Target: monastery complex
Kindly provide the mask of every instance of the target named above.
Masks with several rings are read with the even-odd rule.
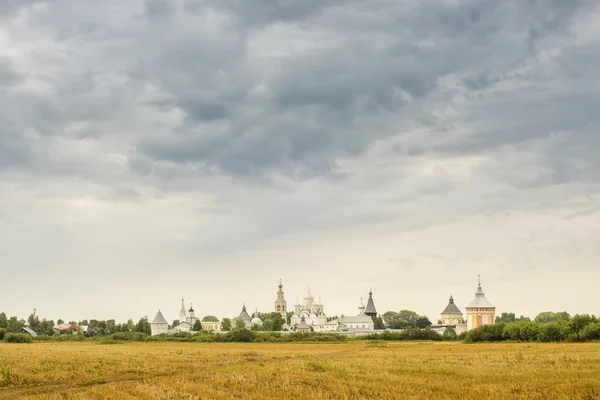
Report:
[[[357,314],[334,319],[328,318],[321,300],[316,301],[309,288],[306,296],[300,301],[296,297],[296,303],[289,309],[283,289],[283,285],[280,280],[272,312],[280,314],[284,322],[282,333],[305,332],[339,333],[355,336],[366,334],[376,333],[375,322],[378,315],[373,298],[373,294],[370,290],[366,306],[360,301]],[[495,307],[486,298],[479,279],[474,298],[465,309],[467,318],[454,302],[454,298],[450,296],[448,305],[443,310],[438,324],[433,324],[430,328],[442,334],[448,327],[453,328],[457,334],[485,325],[495,324]],[[194,328],[198,321],[192,306],[186,311],[184,300],[182,298],[178,321],[174,327],[170,325],[159,309],[151,324],[152,335],[169,334],[180,332],[186,332],[197,333]],[[256,309],[252,316],[248,312],[244,303],[240,313],[232,319],[232,327],[240,320],[247,329],[262,327],[263,322]],[[200,321],[203,330],[218,332],[222,331],[221,321]]]

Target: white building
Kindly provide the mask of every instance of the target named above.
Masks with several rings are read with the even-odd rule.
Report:
[[[294,307],[294,314],[291,318],[290,323],[292,327],[299,325],[303,317],[307,325],[314,326],[312,327],[325,325],[327,321],[327,317],[324,311],[323,305],[314,301],[314,297],[310,294],[310,287],[307,296],[303,298],[303,303],[300,304],[297,299],[297,303]]]
[[[159,309],[158,311],[151,323],[150,321],[151,329],[151,335],[156,335],[168,333],[169,327],[170,326]]]
[[[342,330],[365,330],[374,331],[374,322],[372,317],[365,314],[365,307],[361,297],[361,302],[359,306],[359,314],[356,316],[351,316],[343,317],[339,319],[339,323],[341,326]]]

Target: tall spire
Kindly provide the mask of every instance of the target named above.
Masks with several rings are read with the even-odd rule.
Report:
[[[480,275],[478,275],[478,290],[481,290],[481,282]]]
[[[180,322],[184,322],[187,318],[186,310],[185,307],[184,303],[184,299],[182,296],[181,306],[180,310],[179,317]]]
[[[280,281],[279,288],[282,289],[283,285],[282,284],[282,280],[280,277]]]
[[[371,317],[374,321],[377,316],[377,313],[372,296],[372,290],[370,289],[369,293],[369,297],[367,303],[365,311],[365,314]]]

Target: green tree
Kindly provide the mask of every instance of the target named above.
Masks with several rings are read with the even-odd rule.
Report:
[[[196,320],[192,328],[193,331],[198,331],[198,332],[202,330],[202,324],[200,320]]]
[[[393,326],[394,326],[399,322],[398,313],[393,311],[388,311],[383,314],[383,318],[388,328],[394,329]]]
[[[210,315],[208,315],[202,318],[202,322],[219,322],[219,320],[216,316]]]
[[[515,313],[502,313],[500,317],[496,317],[496,321],[494,322],[499,322],[512,323],[516,321],[516,318]]]
[[[442,339],[450,341],[457,340],[457,334],[454,328],[450,327],[446,327],[442,335]]]
[[[64,324],[64,320],[59,318],[57,321],[57,325],[59,325]]]
[[[236,319],[235,322],[234,326],[235,330],[240,329],[245,329],[246,325],[244,320],[240,319]]]
[[[569,327],[567,321],[555,321],[540,325],[537,340],[541,342],[560,342],[566,340],[569,333]]]
[[[226,331],[230,331],[232,327],[232,323],[230,318],[223,318],[221,322],[221,330]]]
[[[567,320],[571,319],[569,313],[565,312],[554,312],[546,311],[548,312],[543,312],[537,315],[534,320],[539,323],[546,323],[563,320]]]
[[[8,320],[8,324],[7,331],[10,332],[14,333],[25,326],[25,321],[23,320],[19,320],[17,317],[13,316]]]
[[[109,319],[111,320],[104,321],[104,329],[106,330],[106,334],[111,335],[121,330],[117,330],[117,325],[115,320],[113,319]]]
[[[379,330],[381,330],[385,329],[385,324],[383,319],[381,316],[377,316],[375,319],[374,324],[374,329]]]
[[[173,321],[171,325],[173,328],[180,324],[180,321],[177,319],[173,320]]]
[[[588,325],[598,322],[598,318],[595,316],[587,314],[576,314],[569,322],[570,330],[574,333],[580,333]]]
[[[146,334],[150,335],[151,333],[151,326],[148,320],[147,315],[139,320],[137,324],[135,324],[132,330],[136,332],[146,333]]]
[[[28,327],[33,330],[37,332],[39,330],[39,326],[40,322],[39,317],[34,313],[32,313],[28,318]]]
[[[431,326],[432,324],[430,320],[426,317],[424,316],[420,316],[415,322],[415,326],[421,329],[423,329]]]
[[[0,328],[8,329],[8,320],[7,315],[3,312],[1,313],[0,314]]]
[[[256,330],[267,331],[281,331],[285,322],[283,318],[279,313],[275,312],[269,313],[259,313],[259,317],[263,322],[261,327]]]
[[[405,329],[417,327],[417,321],[421,320],[420,324],[424,327],[428,326],[427,323],[428,321],[431,326],[431,322],[425,317],[419,315],[415,312],[410,310],[402,310],[398,312],[390,311],[383,314],[383,318],[388,328],[393,329]]]

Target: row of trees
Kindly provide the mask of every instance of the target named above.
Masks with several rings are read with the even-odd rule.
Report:
[[[487,325],[471,330],[466,334],[465,341],[469,343],[482,342],[516,341],[521,342],[582,342],[600,340],[600,319],[593,315],[584,314],[571,317],[568,313],[553,313],[549,312],[540,314],[534,321],[528,320],[517,320],[513,322],[498,322],[493,325]]]

